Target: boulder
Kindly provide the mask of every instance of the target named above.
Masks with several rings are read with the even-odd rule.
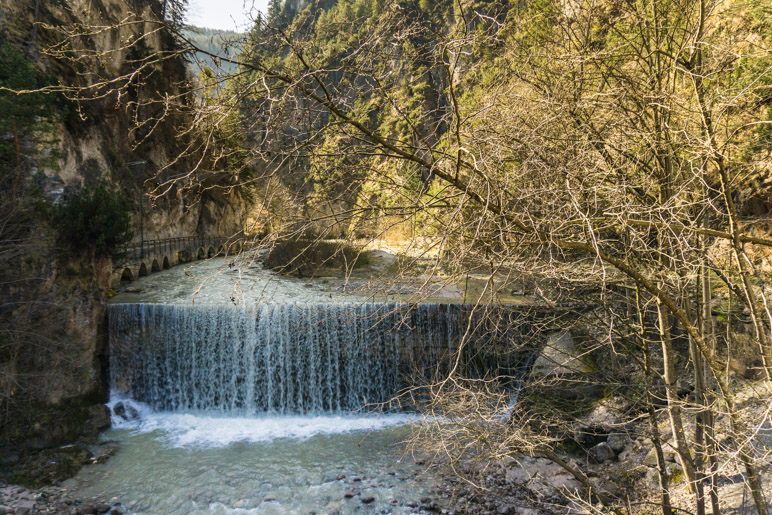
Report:
[[[570,374],[582,373],[587,371],[587,366],[582,358],[582,354],[577,347],[571,335],[570,331],[566,330],[549,335],[546,342],[539,355],[536,359],[532,368],[531,376],[536,377],[557,377]]]
[[[118,401],[113,407],[113,413],[117,416],[127,421],[139,419],[139,414],[135,407],[128,403],[122,401]]]
[[[76,474],[84,464],[92,460],[92,453],[86,448],[79,445],[73,445],[52,449],[44,450],[24,457],[18,464],[9,478],[11,482],[32,487],[40,487],[70,478]]]
[[[97,438],[99,434],[110,427],[111,422],[110,417],[110,411],[108,407],[102,404],[86,406],[82,411],[83,419],[84,417],[82,432],[83,434],[88,436],[93,439]]]
[[[645,466],[652,467],[656,467],[657,465],[656,449],[652,446],[646,455],[643,462]],[[676,460],[676,452],[673,448],[668,445],[663,445],[662,447],[664,458],[666,462],[674,463]]]
[[[602,442],[589,450],[590,455],[596,462],[601,463],[612,459],[615,457],[615,453],[612,449],[606,442]]]
[[[667,463],[666,470],[668,480],[672,483],[678,483],[683,476],[683,471],[679,466],[673,463]],[[647,469],[645,476],[646,482],[650,488],[655,489],[659,488],[659,473],[658,468],[655,467]]]
[[[617,434],[612,434],[608,436],[608,437],[606,442],[611,449],[617,454],[621,453],[625,448],[627,446],[628,440],[625,435]]]
[[[590,426],[604,428],[605,432],[612,434],[618,432],[620,427],[624,426],[627,420],[627,415],[630,408],[628,401],[617,397],[611,397],[597,402],[591,411],[582,420],[583,424]]]

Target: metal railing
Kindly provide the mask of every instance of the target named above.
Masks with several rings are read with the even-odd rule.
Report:
[[[213,247],[216,254],[230,239],[226,237],[187,236],[154,240],[146,240],[142,241],[137,244],[130,244],[123,247],[120,251],[116,263],[115,268],[119,268],[132,261],[141,261],[150,256],[157,257],[160,255],[165,255],[171,259],[174,252],[178,252],[182,250],[187,250],[191,252],[191,258],[195,258],[199,248],[203,248],[205,253],[204,257],[208,257],[208,248]]]

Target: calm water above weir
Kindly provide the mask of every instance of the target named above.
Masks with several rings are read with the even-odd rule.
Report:
[[[250,253],[234,257],[216,258],[182,265],[143,277],[129,283],[122,283],[119,294],[111,300],[115,303],[139,303],[240,305],[247,306],[262,303],[292,303],[351,302],[373,300],[373,296],[354,291],[343,292],[340,280],[318,279],[312,281],[285,276],[266,269]]]

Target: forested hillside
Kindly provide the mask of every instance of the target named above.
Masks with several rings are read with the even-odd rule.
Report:
[[[434,274],[490,273],[487,288],[495,291],[534,277],[536,294],[550,306],[570,301],[588,306],[597,315],[584,347],[607,389],[636,400],[630,412],[649,419],[657,454],[668,439],[678,456],[680,472],[695,493],[699,514],[709,502],[718,511],[716,487],[706,472],[730,449],[710,437],[718,416],[734,432],[749,434],[726,371],[730,361],[741,360],[762,377],[772,379],[772,340],[768,307],[770,174],[772,88],[772,6],[757,0],[705,0],[697,2],[427,1],[342,0],[335,2],[273,2],[269,16],[254,27],[241,57],[243,71],[219,105],[232,116],[228,131],[241,139],[263,180],[256,182],[278,239],[282,228],[294,234],[375,239],[401,226],[415,249],[435,256]],[[520,404],[510,428],[490,430],[501,398],[458,375],[440,380],[421,409],[459,423],[438,435],[427,432],[421,446],[436,440],[438,453],[472,448],[499,458],[517,451],[552,453],[564,413],[554,405],[546,423],[544,406]],[[750,447],[733,447],[758,512],[766,512],[758,466],[764,461]],[[669,514],[673,476],[662,459],[658,460],[660,503]],[[660,413],[670,426],[660,440]],[[568,466],[587,488],[593,481]],[[686,382],[692,393],[685,399],[679,388]],[[474,436],[464,429],[469,423],[481,434]]]
[[[197,48],[201,50],[191,57],[191,63],[194,74],[198,75],[205,67],[219,74],[234,74],[237,70],[236,57],[241,51],[242,39],[240,34],[236,32],[191,26],[186,26],[183,32],[184,36]]]
[[[434,175],[469,168],[464,162],[477,159],[472,168],[486,168],[485,178],[506,174],[518,162],[549,155],[543,162],[563,168],[594,168],[601,163],[615,170],[653,166],[639,162],[657,158],[649,138],[670,140],[657,123],[668,124],[660,112],[640,112],[648,94],[650,74],[666,65],[679,66],[684,59],[700,60],[699,71],[722,79],[703,92],[707,106],[736,132],[727,144],[736,150],[736,171],[731,178],[740,214],[766,214],[770,199],[765,185],[769,175],[768,144],[769,90],[767,41],[769,36],[768,7],[762,2],[731,2],[705,6],[703,23],[685,16],[672,21],[671,4],[649,14],[611,3],[600,3],[589,9],[570,9],[558,4],[522,2],[410,2],[342,1],[274,4],[267,20],[257,24],[241,59],[258,70],[240,80],[239,85],[268,77],[280,93],[285,87],[300,88],[300,95],[273,96],[271,104],[255,105],[263,98],[252,89],[237,99],[245,135],[260,142],[257,154],[273,164],[282,160],[287,184],[304,185],[309,205],[334,198],[368,210],[366,199],[381,196],[380,209],[395,197],[383,187],[382,174],[417,195],[444,183]],[[678,84],[662,85],[656,94],[669,99],[667,113],[685,127],[703,115],[689,102],[699,102],[686,80],[698,71],[689,69]],[[662,17],[656,21],[700,32],[676,42],[673,35],[649,34],[636,25],[649,21],[645,16]],[[708,55],[693,55],[696,36],[710,40],[726,39]],[[570,144],[545,129],[535,134],[540,114],[568,135]],[[671,56],[669,64],[635,53],[656,44]],[[706,137],[698,132],[679,138],[679,151],[687,152]],[[342,115],[363,127],[331,125]],[[717,192],[720,178],[710,175],[708,188]],[[383,142],[362,136],[362,131],[384,138]],[[684,166],[684,155],[678,155],[676,167]],[[611,123],[617,113],[628,121]],[[608,98],[619,99],[622,105],[614,105]]]

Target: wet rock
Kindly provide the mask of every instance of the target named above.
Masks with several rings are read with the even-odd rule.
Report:
[[[589,451],[590,456],[598,463],[602,463],[609,460],[614,458],[615,454],[611,447],[607,443],[603,442],[591,448]]]
[[[77,445],[46,450],[26,456],[18,464],[14,473],[10,476],[10,480],[14,483],[35,487],[51,484],[74,476],[84,464],[92,458],[90,451],[84,447]]]
[[[118,453],[119,448],[119,444],[116,442],[107,442],[96,449],[94,458],[92,459],[92,463],[97,463],[99,464],[104,463],[111,457]]]
[[[338,480],[338,481],[346,478],[347,477],[343,474],[340,474],[336,476],[336,480]]]
[[[374,502],[375,498],[374,496],[365,496],[367,497],[362,497],[361,502],[365,504],[370,504],[370,503]]]
[[[99,503],[94,506],[98,514],[99,513],[105,513],[109,511],[110,511],[110,505],[103,503]]]
[[[120,506],[114,506],[110,511],[110,515],[125,515],[125,510]]]
[[[82,434],[90,436],[94,440],[105,430],[109,428],[111,424],[110,409],[106,406],[102,404],[87,406],[81,411],[84,418],[82,430]]]
[[[27,449],[36,451],[39,450],[49,449],[53,447],[53,443],[49,440],[38,438],[34,438],[28,440],[24,442],[23,447]]]
[[[355,492],[352,490],[348,490],[344,492],[343,497],[349,499],[354,497],[355,496]]]
[[[135,407],[130,404],[120,401],[113,406],[113,413],[117,416],[127,421],[139,419],[139,414]]]

